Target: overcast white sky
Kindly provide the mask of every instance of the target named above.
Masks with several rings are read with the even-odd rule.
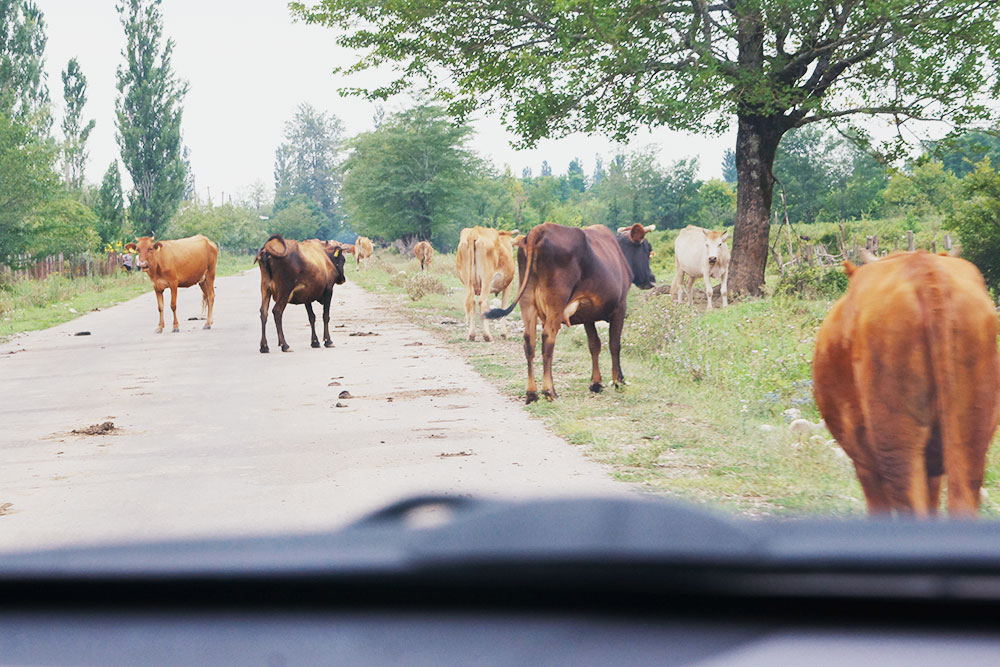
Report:
[[[221,193],[233,194],[259,179],[272,188],[274,151],[281,141],[283,127],[302,101],[341,117],[349,135],[371,129],[374,106],[363,99],[339,97],[336,90],[347,82],[330,74],[333,67],[353,62],[350,53],[334,45],[330,29],[292,23],[284,0],[165,0],[162,6],[165,34],[175,40],[174,69],[190,86],[183,114],[184,143],[189,147],[199,193],[204,196],[208,187],[217,203]],[[88,81],[88,101],[84,116],[98,121],[89,141],[88,181],[97,183],[119,151],[114,136],[115,75],[125,40],[113,0],[36,0],[47,21],[47,69],[58,129],[63,107],[61,72],[70,58],[76,56]],[[548,159],[556,173],[564,172],[571,158],[580,157],[588,174],[593,171],[596,152],[608,157],[616,151],[615,144],[602,137],[580,135],[541,143],[536,150],[514,151],[497,117],[482,117],[473,124],[478,132],[470,147],[501,168],[508,163],[518,175],[526,165],[538,173],[542,159]],[[735,133],[722,137],[694,137],[657,129],[637,136],[628,148],[659,144],[662,164],[698,154],[703,177],[720,177],[722,152],[734,144]],[[405,107],[402,99],[387,106],[389,112]]]

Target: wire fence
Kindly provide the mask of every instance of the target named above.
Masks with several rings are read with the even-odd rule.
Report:
[[[55,255],[33,261],[28,257],[18,258],[14,268],[0,264],[0,274],[14,280],[45,280],[49,275],[58,274],[72,279],[93,276],[106,276],[123,270],[122,253],[110,252],[102,254]]]

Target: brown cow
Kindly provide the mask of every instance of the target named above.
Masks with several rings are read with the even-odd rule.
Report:
[[[986,452],[1000,417],[1000,360],[997,349],[997,314],[978,269],[966,260],[922,252],[898,253],[859,268],[845,262],[849,280],[848,292],[835,304],[818,331],[813,369],[815,399],[828,428],[853,461],[871,514],[897,513],[922,517],[935,514],[939,505],[942,475],[948,475],[947,507],[950,515],[974,516],[978,508]]]
[[[426,241],[420,241],[414,248],[414,256],[420,261],[421,271],[424,271],[430,264],[434,250],[431,244]]]
[[[354,252],[357,266],[360,270],[362,260],[372,257],[374,252],[374,248],[371,240],[366,237],[360,236],[356,240],[354,246]]]
[[[555,340],[561,325],[583,324],[587,333],[592,360],[591,392],[600,392],[603,387],[598,361],[601,344],[595,325],[597,321],[609,321],[609,343],[612,360],[612,381],[618,387],[624,380],[620,364],[620,347],[629,287],[633,282],[642,289],[652,288],[655,279],[649,267],[650,243],[645,239],[646,229],[638,223],[617,236],[604,226],[597,225],[581,229],[546,222],[533,228],[518,249],[518,261],[520,288],[513,304],[508,309],[495,309],[485,315],[489,320],[505,316],[519,303],[524,324],[524,347],[528,370],[526,401],[530,403],[538,399],[533,360],[535,351],[537,322],[542,322],[543,395],[550,399],[557,397],[551,375]]]
[[[501,307],[505,307],[514,272],[512,237],[518,232],[478,227],[462,229],[456,255],[456,267],[459,278],[466,288],[465,308],[469,340],[476,340],[476,305],[478,297],[480,315],[486,313],[490,294],[502,294]],[[488,319],[481,318],[483,339],[488,342],[492,340]],[[501,334],[505,339],[510,331],[504,320],[501,324]]]
[[[311,346],[316,348],[320,347],[315,326],[316,319],[312,307],[313,300],[323,304],[324,347],[333,347],[329,329],[330,307],[333,286],[345,283],[344,271],[345,257],[343,250],[339,243],[312,239],[300,242],[283,239],[281,235],[273,234],[257,254],[261,278],[261,292],[262,300],[260,310],[262,333],[260,348],[261,354],[269,352],[266,336],[267,309],[271,299],[274,299],[273,313],[280,348],[284,353],[290,350],[284,336],[282,322],[283,311],[288,303],[305,305],[312,333]]]
[[[153,284],[159,312],[159,323],[155,333],[161,333],[164,327],[163,291],[168,287],[171,291],[171,307],[173,314],[173,332],[179,332],[179,324],[177,316],[177,288],[199,285],[203,295],[203,314],[208,313],[203,329],[210,329],[213,323],[214,287],[218,249],[216,244],[202,234],[177,240],[157,241],[153,236],[136,238],[136,242],[125,245],[125,251],[138,251],[137,267],[147,272]]]

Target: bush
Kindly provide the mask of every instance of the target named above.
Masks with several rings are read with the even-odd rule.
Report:
[[[444,294],[448,293],[448,289],[438,277],[423,272],[410,275],[406,275],[403,281],[403,286],[412,301],[418,301],[428,294]]]
[[[837,299],[847,290],[848,278],[841,266],[831,267],[818,267],[801,265],[792,268],[781,278],[774,290],[777,295],[795,296],[813,299]]]
[[[993,290],[1000,288],[1000,172],[992,167],[987,159],[976,165],[976,169],[965,176],[962,183],[962,202],[958,205],[954,214],[947,219],[946,227],[958,231],[962,244],[963,257],[976,264],[983,274],[987,284]]]

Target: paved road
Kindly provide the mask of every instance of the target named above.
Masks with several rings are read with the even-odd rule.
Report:
[[[98,542],[323,530],[345,524],[365,512],[409,494],[431,491],[497,497],[625,493],[626,488],[522,411],[518,403],[500,395],[449,349],[350,282],[334,290],[334,349],[311,349],[304,308],[291,305],[284,318],[292,353],[278,353],[272,322],[268,323],[272,354],[259,354],[259,280],[256,271],[218,280],[214,329],[204,332],[202,322],[185,320],[200,313],[200,291],[184,289],[179,299],[180,333],[155,334],[156,308],[153,293],[42,332],[21,336],[0,346],[0,551]],[[121,431],[107,435],[73,435],[70,431],[108,420]],[[338,400],[344,389],[356,398]]]

